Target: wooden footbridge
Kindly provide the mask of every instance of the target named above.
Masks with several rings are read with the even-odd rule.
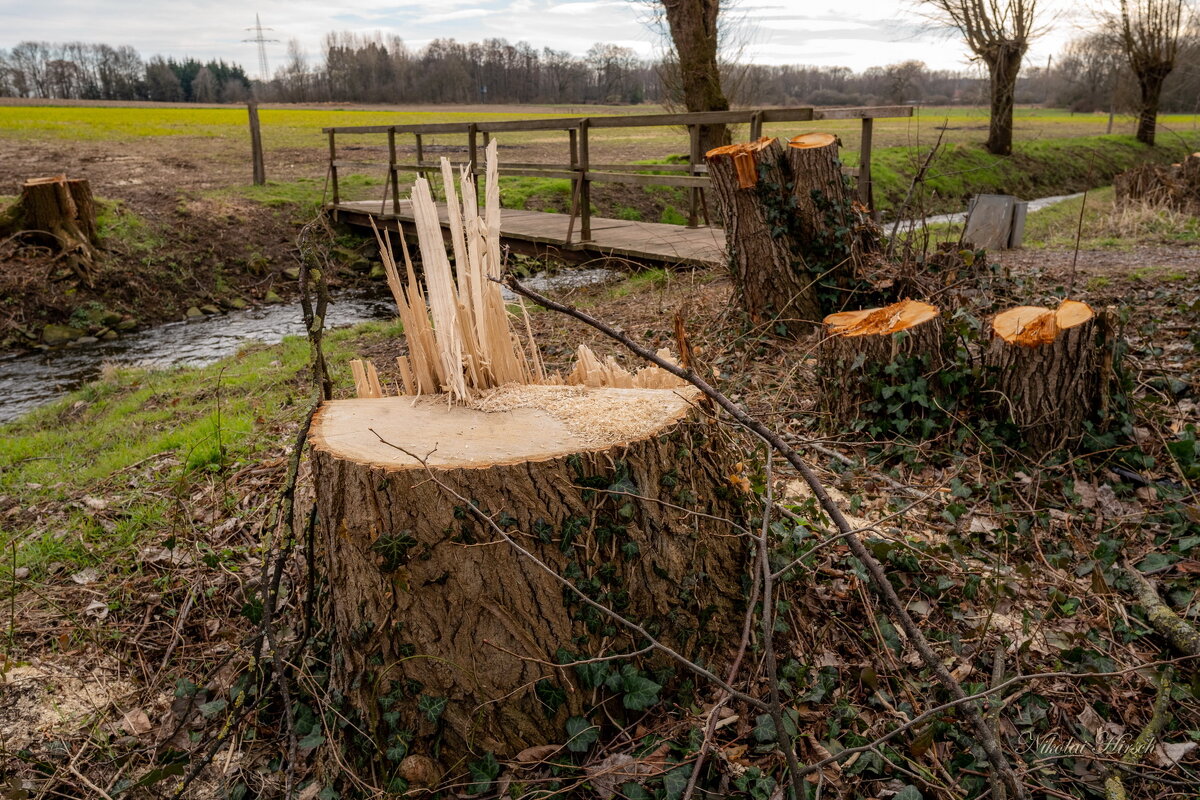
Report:
[[[871,146],[873,119],[912,116],[912,106],[830,108],[805,107],[696,113],[554,118],[500,121],[342,127],[327,127],[331,200],[326,206],[336,219],[355,225],[394,230],[414,219],[408,201],[400,198],[400,173],[434,174],[433,187],[440,186],[438,159],[426,160],[427,135],[466,137],[454,153],[471,165],[477,176],[482,174],[480,151],[496,133],[546,131],[566,134],[567,160],[562,163],[500,163],[501,176],[565,179],[571,181],[571,204],[569,214],[505,209],[500,230],[505,243],[516,252],[577,262],[603,258],[618,258],[675,265],[709,266],[724,261],[725,236],[712,222],[704,193],[709,181],[701,143],[702,126],[748,124],[750,140],[761,137],[764,124],[861,119],[860,162],[845,171],[857,179],[858,199],[872,209]],[[591,188],[596,182],[688,188],[688,219],[687,226],[598,217],[591,214]],[[647,128],[670,127],[686,129],[689,141],[688,163],[668,164],[597,163],[590,156],[593,129]],[[352,201],[342,199],[338,180],[339,172],[367,167],[386,170],[385,194],[378,200]],[[415,164],[398,161],[397,137],[414,136]],[[360,137],[386,136],[386,146],[345,145],[346,137]],[[340,156],[339,145],[345,153],[371,152],[386,156],[386,161]],[[405,225],[405,235],[413,235],[412,225]],[[441,217],[446,221],[446,207],[440,204]]]

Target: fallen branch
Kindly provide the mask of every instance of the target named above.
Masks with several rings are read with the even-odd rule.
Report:
[[[1153,585],[1135,568],[1126,564],[1123,571],[1134,587],[1138,603],[1145,608],[1147,620],[1153,629],[1165,638],[1180,653],[1188,655],[1200,655],[1200,633],[1190,624],[1174,612],[1159,596]]]
[[[1136,765],[1153,745],[1170,715],[1168,708],[1172,683],[1172,669],[1166,668],[1159,677],[1158,689],[1150,720],[1138,735],[1133,744],[1123,755],[1120,764],[1127,767]],[[1105,780],[1104,786],[1106,800],[1126,800],[1127,796],[1119,772],[1114,768]]]
[[[1004,782],[1012,797],[1021,800],[1027,797],[1025,789],[1002,750],[992,727],[984,718],[979,705],[971,700],[934,651],[928,640],[904,607],[881,564],[869,551],[817,476],[797,452],[776,433],[752,417],[690,369],[684,369],[662,358],[605,323],[570,306],[563,305],[525,287],[513,276],[509,275],[503,281],[509,289],[543,307],[572,317],[594,328],[646,360],[690,383],[723,408],[730,416],[781,454],[803,477],[823,509],[844,536],[853,554],[866,568],[872,584],[915,647],[923,662],[962,707],[996,775]]]

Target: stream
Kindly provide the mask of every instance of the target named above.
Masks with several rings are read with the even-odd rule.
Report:
[[[98,378],[104,364],[150,368],[201,367],[236,353],[247,342],[279,343],[286,336],[305,336],[299,304],[280,304],[163,324],[130,333],[118,339],[64,347],[40,352],[0,355],[0,423],[13,421],[24,414]],[[395,303],[382,285],[377,293],[344,294],[331,299],[327,313],[326,328],[349,326],[370,320],[393,319],[396,315]],[[568,270],[552,275],[539,274],[523,282],[537,291],[560,290],[607,282],[619,274],[605,269]],[[505,299],[512,302],[516,298],[504,288]]]

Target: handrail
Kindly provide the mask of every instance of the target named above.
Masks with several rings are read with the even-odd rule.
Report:
[[[873,210],[872,183],[870,173],[873,120],[877,118],[911,117],[913,106],[898,106],[774,108],[711,112],[624,115],[436,123],[403,125],[334,126],[321,129],[329,141],[329,171],[335,208],[339,202],[338,168],[355,163],[378,163],[338,158],[335,140],[338,135],[388,134],[388,160],[387,165],[393,214],[400,212],[398,179],[401,172],[436,173],[439,164],[425,159],[422,136],[433,134],[466,134],[467,162],[475,174],[483,174],[477,158],[480,134],[485,146],[493,133],[528,131],[566,131],[570,138],[570,164],[533,164],[524,162],[501,165],[507,175],[567,179],[572,181],[572,203],[567,245],[579,217],[581,241],[590,240],[590,184],[600,182],[684,187],[690,189],[688,227],[697,227],[701,213],[709,221],[704,191],[709,184],[700,141],[701,126],[749,123],[751,139],[760,136],[765,123],[861,119],[862,139],[859,168],[845,170],[858,178],[858,201]],[[689,155],[687,164],[589,164],[589,130],[599,128],[661,127],[686,125],[689,136]],[[399,164],[396,159],[396,135],[414,135],[416,143],[416,164]],[[654,172],[684,173],[663,176]]]

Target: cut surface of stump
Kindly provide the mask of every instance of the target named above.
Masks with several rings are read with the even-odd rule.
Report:
[[[336,642],[333,681],[359,716],[356,722],[384,747],[393,727],[415,733],[408,751],[449,762],[488,751],[510,757],[528,746],[563,742],[565,720],[589,712],[591,691],[578,686],[575,670],[550,667],[564,658],[584,659],[641,649],[644,643],[564,587],[563,580],[641,624],[670,646],[718,671],[728,661],[740,635],[745,544],[730,525],[692,512],[744,522],[730,454],[717,440],[718,428],[696,414],[694,390],[592,388],[579,386],[519,386],[484,392],[468,406],[446,404],[444,397],[392,397],[325,402],[314,419],[310,436],[318,506],[322,570],[330,588],[329,624]],[[523,554],[470,509],[493,519],[527,554]],[[422,712],[431,702],[445,707],[436,723]],[[560,700],[547,705],[547,689]]]
[[[929,382],[928,377],[943,367],[943,328],[938,307],[912,300],[905,300],[880,308],[841,312],[827,316],[824,321],[826,335],[818,351],[818,374],[820,382],[820,403],[836,427],[851,427],[869,417],[878,417],[878,406],[888,399],[880,393],[906,383]],[[892,376],[884,370],[899,359],[905,363]]]
[[[1000,398],[999,410],[1016,424],[1031,447],[1046,451],[1073,444],[1082,436],[1084,420],[1093,415],[1102,416],[1107,408],[1114,344],[1111,322],[1107,310],[1098,312],[1083,302],[1064,300],[1057,309],[1022,305],[996,315],[991,324],[991,340],[984,361]]]
[[[712,149],[706,154],[711,184],[725,232],[729,267],[741,304],[753,323],[766,325],[782,333],[795,336],[810,332],[822,315],[817,290],[818,274],[811,273],[800,257],[790,224],[790,206],[784,190],[790,182],[782,146],[777,139],[765,137],[753,142],[730,145]]]

